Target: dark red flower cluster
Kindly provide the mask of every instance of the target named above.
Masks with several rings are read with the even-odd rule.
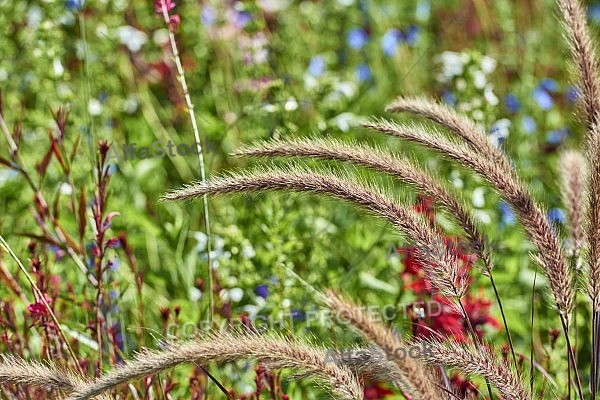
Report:
[[[398,249],[399,254],[403,255],[404,270],[401,275],[406,288],[417,296],[417,302],[434,301],[440,306],[435,315],[427,315],[416,313],[412,316],[413,320],[413,335],[421,337],[430,337],[435,334],[440,334],[460,342],[469,341],[468,330],[468,323],[450,300],[438,293],[426,276],[422,265],[418,257],[418,250],[406,247]],[[483,297],[481,292],[476,295],[469,294],[461,301],[477,335],[481,338],[483,334],[483,329],[486,325],[496,328],[500,327],[499,323],[489,314],[491,302]],[[470,285],[472,280],[470,275],[473,263],[478,259],[472,254],[467,254],[457,249],[458,238],[444,237],[444,245],[449,253],[454,254],[462,263],[464,276],[459,279]],[[430,224],[434,224],[435,214],[431,198],[419,197],[417,203],[414,208],[418,213],[425,214]]]
[[[380,400],[385,398],[385,397],[394,395],[394,392],[385,387],[378,383],[365,382],[364,389],[364,400]]]

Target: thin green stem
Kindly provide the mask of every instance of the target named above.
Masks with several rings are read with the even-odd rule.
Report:
[[[520,379],[520,375],[521,376],[517,361],[512,338],[507,322],[502,303],[492,274],[492,266],[489,260],[489,254],[485,261],[486,267],[493,290],[500,310],[503,322],[504,327],[506,331],[511,353],[517,374]]]
[[[206,176],[204,162],[203,150],[200,139],[198,127],[194,112],[194,106],[193,106],[186,81],[184,70],[180,59],[179,52],[173,31],[170,25],[170,17],[166,5],[165,0],[161,0],[161,6],[164,20],[169,28],[169,37],[171,48],[175,62],[179,79],[186,103],[194,135],[198,148],[198,158],[202,184],[206,182]],[[203,197],[204,217],[207,239],[207,273],[208,289],[207,287],[209,306],[209,322],[212,327],[213,319],[213,282],[212,269],[211,246],[210,222],[208,204],[208,195],[204,193]]]
[[[582,392],[581,381],[577,366],[575,363],[575,358],[571,343],[569,336],[569,330],[564,317],[561,313],[560,315],[561,323],[567,344],[568,357],[570,366],[569,371],[571,366],[573,367],[573,371],[575,375],[576,386],[580,400],[584,400],[583,394]],[[570,390],[570,381],[569,379],[569,392]]]
[[[597,395],[598,381],[598,333],[599,335],[598,323],[599,311],[593,309],[592,316],[592,359],[590,376],[591,398],[592,400],[596,400]]]
[[[93,126],[93,120],[90,111],[90,103],[91,95],[90,80],[88,60],[88,54],[86,33],[85,18],[82,12],[79,10],[78,17],[83,55],[83,67],[82,71],[84,86],[83,84],[85,103],[84,105],[87,122],[87,131],[86,133],[91,162],[92,166],[96,166],[96,157],[94,145]],[[91,175],[94,177],[93,168],[92,169]]]

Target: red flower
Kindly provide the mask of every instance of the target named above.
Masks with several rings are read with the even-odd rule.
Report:
[[[364,387],[364,400],[377,400],[384,399],[385,397],[393,395],[395,393],[390,390],[379,385],[379,383],[366,383]]]
[[[402,277],[406,287],[417,295],[426,294],[432,295],[434,291],[430,281],[425,275],[421,261],[419,259],[419,249],[410,246],[398,249],[398,253],[403,261],[405,267],[402,273]],[[476,260],[475,256],[465,251],[461,242],[450,237],[444,237],[444,249],[447,253],[455,255],[459,263],[462,268],[461,275],[457,280],[457,284],[469,284],[471,280],[470,273],[472,265]]]
[[[478,387],[469,381],[464,379],[458,374],[454,374],[450,379],[451,385],[454,390],[455,394],[459,396],[459,398],[471,398],[470,395],[477,395],[479,391],[478,392]]]
[[[465,342],[470,340],[468,330],[468,323],[456,309],[449,299],[437,294],[431,298],[441,307],[436,311],[440,314],[426,316],[426,318],[415,318],[414,335],[425,337],[429,337],[433,336],[435,332],[447,337],[451,337],[458,342]],[[478,298],[470,294],[462,299],[462,303],[466,311],[470,321],[478,337],[483,337],[483,326],[488,325],[497,329],[501,326],[493,317],[489,315],[490,301],[480,296]]]
[[[28,306],[28,310],[33,316],[37,317],[41,317],[48,316],[49,314],[48,310],[45,305],[41,300],[39,300],[34,303]],[[49,305],[52,301],[52,300],[48,295],[44,294],[44,298]]]
[[[481,293],[476,297],[470,294],[463,299],[463,305],[477,335],[481,338],[483,335],[482,327],[485,325],[489,325],[497,329],[500,329],[500,325],[497,320],[490,316],[489,312],[492,302],[482,297]]]

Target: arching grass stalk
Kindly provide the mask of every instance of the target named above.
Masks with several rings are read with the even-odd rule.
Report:
[[[181,61],[177,44],[172,27],[171,18],[169,15],[167,5],[165,0],[160,0],[162,15],[165,23],[169,28],[169,40],[177,71],[177,72],[184,96],[190,119],[194,135],[198,148],[198,157],[201,182],[206,182],[206,177],[203,153],[197,123],[194,112],[194,108],[190,97],[183,67]],[[212,271],[211,248],[210,221],[208,209],[208,195],[204,193],[203,200],[205,227],[207,238],[207,277],[208,287],[205,291],[208,293],[209,311],[209,322],[212,326],[213,316],[213,282]]]

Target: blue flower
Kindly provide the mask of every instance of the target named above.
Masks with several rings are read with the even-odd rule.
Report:
[[[319,55],[315,56],[311,59],[308,69],[308,73],[312,76],[314,77],[318,77],[320,76],[324,73],[326,66],[325,62],[323,57]]]
[[[420,29],[417,25],[411,24],[404,33],[404,40],[408,46],[415,46],[419,38]]]
[[[456,98],[453,93],[448,90],[445,90],[442,94],[442,99],[444,102],[445,103],[452,107],[456,106]]]
[[[267,285],[266,284],[262,284],[258,286],[257,286],[255,290],[257,295],[262,298],[265,299],[269,296],[268,295],[269,290]]]
[[[79,11],[82,9],[85,4],[85,0],[66,0],[65,3],[65,7],[70,10],[73,11]]]
[[[118,270],[120,266],[121,262],[119,258],[115,258],[115,259],[108,262],[109,269],[114,272]]]
[[[599,25],[600,25],[600,5],[590,5],[588,11],[588,17],[592,23]]]
[[[548,92],[540,87],[537,88],[533,90],[533,97],[534,99],[543,110],[547,111],[551,109],[554,103],[554,102],[552,98]]]
[[[292,309],[291,312],[291,316],[293,321],[296,322],[304,321],[305,319],[305,313],[303,310],[299,309]]]
[[[368,36],[365,31],[361,28],[353,28],[349,33],[347,37],[347,43],[352,49],[359,50],[368,42]]]
[[[57,262],[62,260],[66,254],[64,250],[63,251],[60,247],[53,245],[49,245],[48,248],[54,253],[55,257],[55,261]]]
[[[515,95],[511,94],[507,94],[505,98],[505,104],[510,113],[516,113],[519,111],[520,107],[520,103],[518,99]]]
[[[504,225],[514,225],[516,222],[516,218],[514,213],[511,208],[506,202],[502,201],[501,201],[498,205],[501,215],[501,223]]]
[[[566,128],[562,128],[560,129],[551,131],[547,133],[547,141],[549,144],[558,145],[563,141],[563,139],[569,135],[569,130]]]
[[[372,76],[370,68],[365,64],[363,63],[358,66],[355,71],[356,77],[360,84],[361,83],[371,79]]]
[[[580,97],[580,93],[578,89],[577,88],[573,86],[569,86],[569,87],[566,92],[565,95],[566,98],[569,103],[574,103],[578,101]]]
[[[540,82],[539,87],[540,88],[548,92],[555,93],[558,89],[558,85],[556,81],[550,78],[545,78]]]
[[[245,11],[237,11],[235,14],[233,22],[235,26],[236,26],[241,29],[245,27],[251,20],[251,14]]]
[[[522,127],[523,129],[526,134],[531,134],[537,129],[537,125],[534,119],[530,116],[525,116],[522,121]]]
[[[201,16],[201,20],[203,24],[209,26],[214,25],[215,21],[216,23],[217,15],[216,11],[212,6],[208,5],[205,5],[202,9]]]
[[[564,210],[563,210],[559,208],[553,208],[548,211],[548,217],[551,222],[556,223],[564,223],[566,218]]]
[[[382,38],[381,43],[382,48],[385,55],[390,57],[396,54],[397,46],[401,38],[402,34],[398,29],[392,28],[386,32]]]

